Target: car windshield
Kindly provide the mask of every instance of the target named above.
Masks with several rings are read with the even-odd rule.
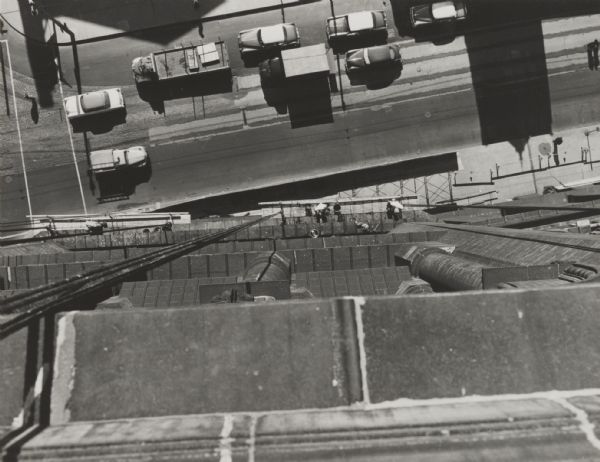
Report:
[[[368,53],[369,62],[374,64],[375,63],[387,62],[394,59],[394,52],[390,47],[386,46],[382,46],[378,47],[369,48]]]
[[[102,92],[97,92],[81,95],[80,99],[80,103],[82,108],[84,112],[91,112],[99,110],[106,109],[110,107],[110,101],[108,93],[104,91],[100,91]]]

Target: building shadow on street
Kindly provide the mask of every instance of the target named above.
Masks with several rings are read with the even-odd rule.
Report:
[[[195,9],[191,0],[178,1],[166,0],[141,1],[105,0],[97,0],[85,2],[77,0],[44,1],[46,11],[53,17],[65,17],[65,21],[68,25],[70,17],[82,21],[104,26],[124,32],[131,31],[137,31],[129,35],[159,44],[166,44],[184,35],[197,26],[199,20],[221,5],[226,0],[201,0]],[[166,17],[174,25],[154,26]],[[93,4],[93,7],[82,6],[83,3]]]
[[[533,136],[552,133],[552,112],[546,60],[541,22],[535,20],[512,27],[510,36],[504,28],[489,29],[480,32],[466,33],[465,38],[480,124],[482,144],[486,145],[504,141],[510,141],[518,152],[522,153],[528,139]]]
[[[149,182],[152,175],[152,168],[149,158],[148,163],[143,167],[124,168],[116,171],[99,173],[94,175],[97,185],[97,200],[102,203],[122,200],[126,200],[135,193],[135,190],[138,185]]]
[[[231,69],[227,68],[220,72],[215,73],[211,75],[203,74],[192,75],[170,81],[161,81],[137,83],[136,85],[138,92],[140,98],[150,104],[152,109],[160,113],[164,113],[164,102],[176,99],[207,96],[216,94],[231,93],[233,89],[233,82]]]
[[[355,49],[387,44],[387,30],[383,31],[376,31],[366,35],[343,37],[338,37],[330,41],[331,48],[334,54],[344,54],[350,50]]]
[[[428,158],[426,162],[422,159],[414,159],[384,166],[337,174],[305,181],[291,182],[285,185],[225,195],[213,198],[185,203],[162,210],[164,211],[188,211],[194,218],[212,215],[223,215],[251,210],[259,209],[259,202],[305,200],[316,199],[347,190],[407,179],[448,172],[458,169],[456,153],[450,153]]]
[[[402,75],[402,65],[397,65],[384,69],[379,69],[359,71],[348,74],[349,79],[352,86],[364,85],[370,90],[382,89],[390,85]]]
[[[455,24],[451,34],[441,33],[434,28],[412,29],[408,13],[411,6],[429,2],[422,0],[391,0],[394,18],[400,36],[411,37],[418,41],[425,40],[440,44],[452,41],[455,37],[464,36],[469,59],[480,124],[483,145],[504,141],[510,141],[521,155],[530,136],[552,133],[552,112],[542,26],[542,20],[600,13],[600,2],[593,0],[466,0],[468,12],[466,21]]]
[[[95,115],[89,115],[85,117],[71,120],[71,125],[74,133],[86,132],[90,132],[94,134],[101,134],[110,132],[115,126],[123,124],[126,122],[127,113],[126,109],[122,110],[114,111],[110,113],[103,113]]]
[[[305,76],[300,79],[289,79],[276,83],[261,82],[265,100],[268,105],[274,107],[279,114],[289,114],[292,129],[315,125],[333,123],[333,111],[331,101],[331,93],[330,80],[327,75],[309,76]]]
[[[258,67],[261,62],[277,57],[281,57],[281,50],[276,48],[270,48],[272,49],[258,50],[249,52],[241,56],[243,64],[247,68],[254,68]]]

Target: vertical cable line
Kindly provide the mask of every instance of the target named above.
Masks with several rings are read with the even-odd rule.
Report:
[[[58,61],[55,57],[55,62],[57,70],[57,75],[59,86],[63,107],[65,114],[65,119],[67,127],[71,149],[78,183],[82,202],[83,207],[84,215],[87,215],[87,209],[79,170],[76,157],[71,128],[70,123],[67,116],[66,109],[64,102],[64,96],[63,89],[60,72],[60,69],[58,65]]]
[[[6,45],[7,55],[9,66],[9,70],[11,83],[13,96],[13,101],[15,113],[15,117],[18,135],[20,152],[24,180],[29,213],[29,220],[32,221],[32,208],[27,175],[25,164],[22,140],[20,126],[17,104],[16,97],[14,81],[10,51],[7,40],[2,40],[1,42]]]

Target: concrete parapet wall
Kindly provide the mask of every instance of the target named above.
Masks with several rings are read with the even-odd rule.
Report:
[[[57,369],[53,389],[53,420],[57,422],[195,413],[255,411],[339,406],[361,400],[367,404],[400,399],[422,399],[596,388],[600,386],[600,316],[598,308],[600,285],[588,285],[554,289],[474,292],[393,297],[352,298],[271,303],[267,305],[212,305],[190,308],[111,312],[78,312],[65,315],[60,322]]]
[[[357,368],[353,311],[351,306],[325,301],[308,303],[256,305],[212,305],[192,309],[77,312],[64,315],[59,322],[57,353],[52,401],[52,423],[180,414],[330,407],[350,404],[361,399]]]
[[[401,398],[427,398],[501,394],[600,387],[600,337],[596,334],[600,328],[600,285],[572,285],[563,289],[468,292],[444,295],[429,295],[383,299],[367,299],[362,309],[369,390],[372,403]]]

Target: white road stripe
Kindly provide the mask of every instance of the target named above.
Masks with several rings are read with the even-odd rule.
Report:
[[[234,439],[230,437],[233,430],[233,416],[230,414],[225,414],[224,417],[223,426],[220,435],[219,448],[220,458],[220,462],[232,462],[232,443]]]
[[[6,46],[8,63],[9,63],[9,70],[12,90],[15,115],[19,144],[23,173],[25,186],[30,220],[33,214],[28,183],[28,179],[25,164],[22,140],[16,97],[13,73],[10,52],[7,40],[0,40],[0,47],[3,42]]]

